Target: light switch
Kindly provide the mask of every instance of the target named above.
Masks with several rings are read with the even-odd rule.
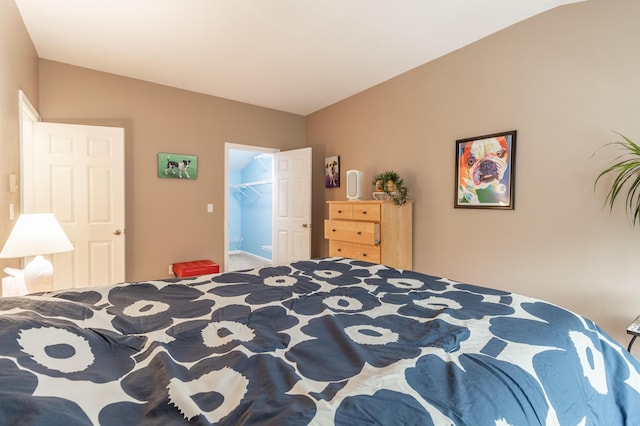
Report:
[[[207,211],[208,213],[212,213],[213,211],[213,204],[209,203],[211,204],[207,204]]]
[[[11,203],[9,205],[9,220],[12,221],[14,220],[15,213],[14,210],[14,205],[15,204]]]

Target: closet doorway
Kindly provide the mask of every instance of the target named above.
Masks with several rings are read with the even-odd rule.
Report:
[[[226,218],[225,241],[225,271],[234,271],[270,265],[272,261],[273,154],[280,150],[254,146],[225,143],[225,150],[226,157],[225,166],[225,174],[227,182],[227,189],[225,193]]]

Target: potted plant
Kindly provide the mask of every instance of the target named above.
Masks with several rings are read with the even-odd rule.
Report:
[[[610,143],[604,146],[615,146],[621,153],[615,158],[613,163],[599,174],[594,184],[594,189],[600,179],[607,175],[613,174],[614,178],[604,203],[608,204],[611,211],[618,196],[624,196],[628,214],[632,217],[634,227],[640,220],[640,147],[624,135],[617,133],[624,140]]]
[[[377,175],[376,175],[373,181],[376,191],[383,192],[398,205],[402,205],[407,202],[408,188],[404,186],[403,180],[395,171],[386,171]]]

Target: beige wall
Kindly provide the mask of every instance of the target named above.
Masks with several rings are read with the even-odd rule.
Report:
[[[325,200],[344,198],[345,188],[323,189],[322,164],[324,156],[341,155],[343,181],[346,169],[363,169],[366,183],[379,171],[396,169],[409,185],[414,204],[414,267],[420,271],[541,297],[573,309],[597,321],[619,341],[626,342],[624,328],[640,311],[640,238],[619,207],[611,215],[602,206],[604,188],[593,191],[592,181],[611,156],[592,152],[613,139],[612,129],[640,140],[639,26],[640,4],[635,0],[591,0],[545,13],[325,109],[306,118],[44,60],[40,60],[39,87],[37,57],[13,2],[0,2],[0,134],[2,145],[0,195],[0,236],[8,234],[8,202],[19,202],[17,194],[8,194],[7,175],[18,170],[17,90],[22,87],[46,120],[124,126],[126,131],[127,215],[127,280],[165,277],[167,263],[195,257],[222,258],[223,202],[223,145],[225,141],[289,149],[306,145],[314,148],[313,256],[327,255],[321,224],[326,214]],[[511,129],[518,130],[516,170],[516,209],[512,211],[453,209],[454,140]],[[200,176],[196,182],[162,181],[155,177],[155,158],[158,150],[199,154]],[[207,202],[214,202],[214,214],[205,214]]]
[[[19,139],[20,135],[19,124],[18,91],[22,89],[32,102],[37,106],[38,96],[38,60],[36,51],[24,26],[16,5],[13,1],[0,1],[0,181],[0,244],[3,244],[15,222],[9,220],[9,204],[14,204],[16,217],[20,211],[20,192],[9,193],[9,174],[19,175],[20,171],[19,152],[20,146]],[[0,259],[0,270],[7,266],[20,267],[19,259]]]
[[[40,113],[45,121],[117,126],[125,128],[126,208],[126,279],[135,281],[167,277],[167,265],[174,262],[207,258],[223,264],[224,236],[224,142],[288,149],[304,147],[304,117],[263,108],[45,60],[40,60]],[[157,178],[157,152],[198,155],[198,179],[189,181]],[[207,203],[214,203],[214,213],[206,213]]]
[[[562,7],[519,24],[307,117],[307,144],[313,147],[318,165],[324,155],[341,155],[342,180],[347,169],[363,169],[367,185],[376,173],[392,168],[404,178],[414,201],[414,269],[467,282],[501,288],[551,300],[595,319],[621,342],[626,342],[625,328],[640,312],[640,230],[632,230],[622,208],[610,213],[602,207],[604,188],[593,189],[594,177],[613,156],[601,153],[592,159],[592,154],[602,145],[615,139],[611,130],[616,130],[640,141],[640,24],[640,3],[635,0],[593,0]],[[513,129],[517,130],[515,211],[453,209],[455,140]],[[345,198],[345,187],[314,192],[314,223],[319,224],[326,214],[325,201]],[[320,226],[314,227],[314,252],[327,253]],[[318,167],[314,173],[315,188],[322,188],[322,172]]]

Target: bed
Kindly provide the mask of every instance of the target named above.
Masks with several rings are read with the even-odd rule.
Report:
[[[274,267],[188,278],[141,282],[0,299],[0,424],[68,425],[89,424],[354,425],[556,425],[640,425],[640,363],[590,320],[552,304],[516,294],[344,258],[321,258]]]

